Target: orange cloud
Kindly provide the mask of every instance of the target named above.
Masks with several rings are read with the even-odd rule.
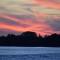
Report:
[[[5,23],[0,23],[0,29],[6,29],[16,31],[20,32],[18,31],[22,31],[24,30],[20,27],[9,25]]]
[[[46,15],[47,14],[34,13],[35,17],[36,15],[37,22],[30,20],[22,20],[18,19],[14,16],[15,17],[11,16],[10,16],[2,14],[1,13],[0,17],[5,18],[9,20],[13,21],[19,24],[21,23],[24,24],[28,24],[28,27],[25,27],[17,25],[13,26],[15,25],[10,25],[6,23],[1,23],[0,21],[0,29],[5,29],[14,31],[18,32],[31,31],[36,32],[38,34],[44,35],[53,33],[53,29],[48,25],[43,22],[40,22],[43,20],[38,20],[40,16],[41,17],[45,17]],[[29,27],[29,25],[30,25],[30,26]]]
[[[44,35],[48,34],[52,34],[50,33],[53,32],[52,30],[49,26],[41,24],[34,24],[33,26],[25,28],[20,26],[16,26],[10,25],[6,23],[0,23],[0,29],[5,29],[14,31],[19,32],[29,31],[33,31],[37,33],[38,34]]]
[[[44,23],[44,20],[43,21],[41,19],[38,18],[41,17],[43,18],[43,17],[46,17],[47,15],[42,13],[40,14],[40,13],[34,13],[35,16],[35,15],[37,20],[36,20],[38,22],[32,21],[32,20],[20,20],[20,19],[18,19],[15,16],[13,17],[13,16],[8,16],[8,15],[1,14],[0,17],[8,19],[9,20],[13,21],[19,24],[22,23],[22,24],[28,24],[28,27],[23,27],[23,26],[15,25],[15,26],[14,25],[10,25],[6,23],[2,23],[0,22],[0,29],[7,29],[8,30],[16,31],[16,32],[33,31],[33,32],[36,32],[37,34],[40,34],[43,35],[43,36],[47,34],[51,34],[54,33],[53,29],[47,23]],[[39,20],[38,19],[39,19]],[[29,26],[30,25],[30,26]]]

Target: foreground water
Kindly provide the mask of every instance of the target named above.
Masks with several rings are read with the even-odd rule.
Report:
[[[0,47],[0,60],[60,60],[60,48],[52,47]]]

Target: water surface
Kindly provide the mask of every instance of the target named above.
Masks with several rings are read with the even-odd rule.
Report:
[[[60,48],[52,47],[0,47],[0,60],[60,60]]]

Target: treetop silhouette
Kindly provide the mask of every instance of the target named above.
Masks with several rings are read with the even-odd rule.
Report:
[[[23,47],[27,46],[31,47],[30,46],[34,47],[33,46],[35,47],[38,46],[43,47],[41,46],[48,47],[60,47],[60,34],[56,34],[56,33],[49,36],[42,37],[39,33],[39,36],[37,36],[37,34],[35,32],[27,31],[25,33],[24,31],[21,35],[17,35],[9,34],[6,36],[0,36],[0,46],[25,46]]]

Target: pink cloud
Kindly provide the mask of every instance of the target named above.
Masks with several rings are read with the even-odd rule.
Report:
[[[49,8],[60,9],[60,3],[53,2],[48,0],[34,0],[35,3],[47,8]]]

